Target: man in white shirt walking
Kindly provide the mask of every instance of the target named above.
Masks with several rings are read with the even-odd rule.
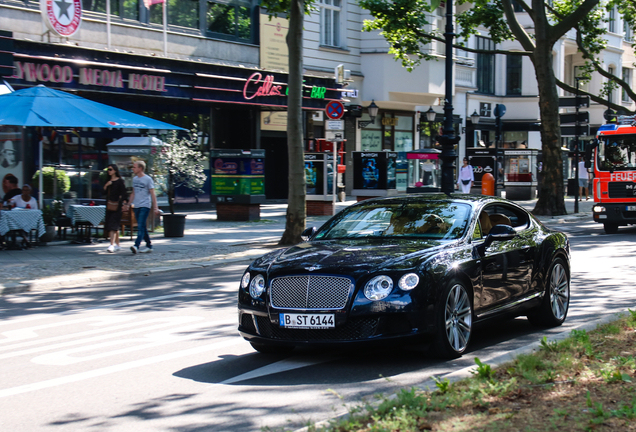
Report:
[[[152,246],[147,229],[147,219],[151,208],[154,209],[155,215],[159,213],[154,187],[154,182],[145,172],[146,165],[144,161],[137,161],[133,163],[133,190],[129,198],[129,202],[134,206],[133,210],[138,226],[138,235],[133,246],[130,247],[133,254],[140,253],[148,253],[152,252]],[[142,240],[147,244],[145,248],[140,247]],[[122,208],[127,211],[130,205],[127,205]]]
[[[587,168],[585,166],[585,161],[580,159],[578,166],[578,170],[579,192],[579,201],[582,201],[583,193],[584,191],[586,200],[589,200],[588,193],[588,186],[589,176]]]

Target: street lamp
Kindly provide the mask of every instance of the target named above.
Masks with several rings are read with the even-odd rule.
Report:
[[[428,111],[425,112],[426,116],[428,122],[434,122],[437,114],[432,108],[432,106],[431,106]]]
[[[367,107],[369,116],[370,117],[370,121],[359,121],[358,123],[358,127],[359,129],[367,127],[370,124],[374,124],[375,118],[376,118],[378,113],[379,108],[375,103],[373,98],[371,104]]]
[[[478,111],[474,110],[474,113],[470,115],[471,123],[474,124],[478,124],[480,120],[480,115],[476,112]]]
[[[445,93],[443,135],[438,139],[442,145],[442,152],[439,156],[443,163],[441,168],[442,174],[441,191],[450,196],[454,189],[455,184],[454,177],[454,162],[457,156],[455,149],[455,145],[459,142],[459,138],[455,134],[453,123],[452,88],[453,84],[452,80],[453,68],[453,44],[454,32],[452,20],[452,0],[447,0],[446,5],[445,48]]]

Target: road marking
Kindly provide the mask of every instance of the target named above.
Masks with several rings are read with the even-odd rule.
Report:
[[[332,356],[334,357],[324,357],[319,360],[305,360],[292,358],[283,360],[254,370],[229,379],[222,382],[219,384],[232,384],[238,382],[287,371],[328,362],[336,359],[340,357]]]
[[[82,346],[52,353],[45,354],[34,358],[31,361],[38,364],[62,366],[104,358],[157,347],[169,344],[200,338],[204,335],[207,337],[214,337],[214,334],[210,332],[210,323],[205,321],[185,326],[173,328],[144,335],[144,337],[112,340],[94,344]],[[234,320],[228,322],[224,325],[234,327]],[[81,356],[77,356],[78,353],[88,352],[92,354]],[[123,348],[115,349],[110,349],[119,346],[124,346]],[[223,330],[218,329],[213,333],[218,333]],[[187,334],[187,336],[180,336],[179,333]]]
[[[0,344],[12,343],[23,340],[37,338],[38,334],[37,331],[40,330],[48,329],[83,323],[89,323],[95,321],[95,323],[88,325],[97,326],[103,326],[115,324],[120,322],[127,321],[134,319],[134,316],[120,316],[115,315],[111,316],[106,316],[90,317],[68,321],[52,323],[2,332],[5,337],[5,339],[0,340]],[[107,331],[109,329],[101,329],[97,332]],[[0,350],[8,348],[6,347],[0,347]],[[66,335],[70,337],[75,335]]]
[[[38,382],[6,389],[0,391],[0,398],[12,396],[53,387],[85,380],[103,376],[153,364],[208,352],[239,344],[244,342],[243,338],[237,337],[224,341],[185,350],[168,353],[152,357],[137,360],[71,375]]]
[[[125,336],[131,334],[145,332],[162,328],[162,327],[179,325],[198,320],[203,320],[203,317],[169,317],[167,318],[159,318],[102,329],[96,330],[92,330],[84,332],[59,336],[37,341],[32,341],[4,347],[0,350],[15,350],[9,353],[0,354],[0,359],[2,359],[68,347],[69,346],[88,343],[96,340],[101,342],[105,339]],[[59,341],[67,339],[74,339],[70,341],[56,344],[37,347],[15,351],[16,348],[38,345]],[[229,321],[224,321],[206,322],[211,328],[215,325],[226,325]],[[91,338],[79,339],[83,336],[99,335]],[[113,332],[120,329],[129,329],[124,331]],[[100,335],[99,333],[109,332],[107,335]],[[152,323],[158,323],[150,325]],[[147,327],[141,327],[147,325]]]

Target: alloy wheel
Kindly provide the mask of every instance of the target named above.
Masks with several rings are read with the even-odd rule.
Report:
[[[445,311],[445,327],[447,340],[452,349],[458,353],[463,352],[467,347],[472,329],[472,310],[470,300],[466,291],[462,285],[456,284],[450,290],[446,300]]]
[[[558,262],[553,267],[550,279],[550,302],[553,315],[558,320],[562,320],[567,312],[569,303],[569,283],[567,273],[562,264]]]

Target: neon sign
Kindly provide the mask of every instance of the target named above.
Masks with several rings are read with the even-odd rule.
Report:
[[[279,96],[283,95],[281,91],[283,87],[280,85],[274,85],[274,75],[267,75],[263,81],[262,74],[257,72],[249,77],[244,87],[243,92],[244,98],[250,100],[258,96]],[[259,86],[256,90],[252,96],[248,96],[248,90],[255,85],[258,86],[261,81],[263,84]]]

